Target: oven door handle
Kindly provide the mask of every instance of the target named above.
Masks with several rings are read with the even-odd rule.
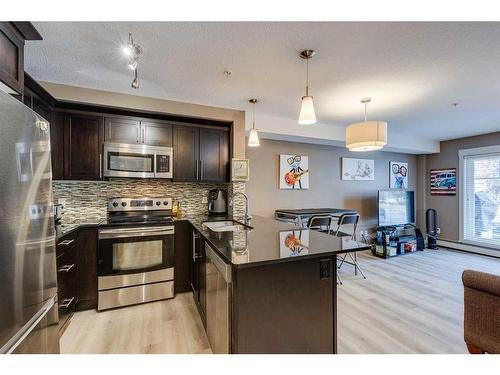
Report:
[[[165,235],[173,235],[175,231],[173,227],[169,226],[167,227],[149,227],[109,229],[103,229],[99,230],[98,237],[100,239],[113,239],[117,238],[140,237],[152,236]]]

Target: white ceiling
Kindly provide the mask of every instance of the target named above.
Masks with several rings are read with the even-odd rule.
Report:
[[[128,22],[35,22],[36,27],[45,40],[27,43],[25,59],[27,70],[35,79],[105,90],[245,110],[249,109],[248,98],[255,97],[259,99],[257,114],[296,120],[305,83],[305,62],[298,57],[298,51],[308,48],[316,49],[317,54],[310,63],[310,93],[314,96],[317,118],[320,123],[335,126],[344,126],[361,118],[362,107],[358,100],[366,96],[372,97],[368,117],[389,121],[389,133],[436,141],[455,138],[500,130],[500,23],[428,23],[352,22],[311,23],[273,22],[256,23]],[[120,52],[130,30],[145,50],[139,68],[140,90],[130,88],[132,74]],[[229,79],[222,75],[225,67],[233,71]]]

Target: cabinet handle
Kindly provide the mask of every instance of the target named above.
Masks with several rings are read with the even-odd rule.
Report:
[[[62,241],[56,245],[60,246],[58,245],[63,246],[67,246],[74,242],[74,239],[69,239],[71,240],[66,240]]]
[[[203,180],[203,160],[200,160],[200,176],[201,174],[200,180]]]
[[[200,161],[196,160],[196,180],[199,180],[199,162]]]
[[[142,131],[142,143],[145,143],[145,129],[143,126]]]
[[[193,232],[193,242],[192,255],[193,261],[196,261],[197,257],[198,259],[196,252],[196,238],[197,240],[199,238],[199,234]]]
[[[102,179],[102,154],[99,154],[99,178]]]
[[[73,264],[69,265],[65,265],[59,268],[58,271],[59,272],[69,272],[75,265],[76,264]]]
[[[61,307],[64,308],[68,308],[72,303],[75,298],[76,297],[72,297],[69,299],[64,299],[60,305],[59,304],[60,309]]]
[[[137,127],[137,133],[136,142],[139,143],[140,143],[140,127]]]

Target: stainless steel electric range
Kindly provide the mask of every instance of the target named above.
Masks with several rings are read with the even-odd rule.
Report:
[[[99,226],[98,237],[99,242],[98,251],[98,311],[102,310],[175,297],[174,296],[174,224],[171,216],[172,198],[143,198],[113,198],[108,201],[108,221]]]

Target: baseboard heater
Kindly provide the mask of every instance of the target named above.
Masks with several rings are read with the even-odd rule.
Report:
[[[492,249],[475,245],[466,244],[450,240],[438,239],[437,241],[437,245],[442,247],[468,252],[500,258],[500,250]]]

